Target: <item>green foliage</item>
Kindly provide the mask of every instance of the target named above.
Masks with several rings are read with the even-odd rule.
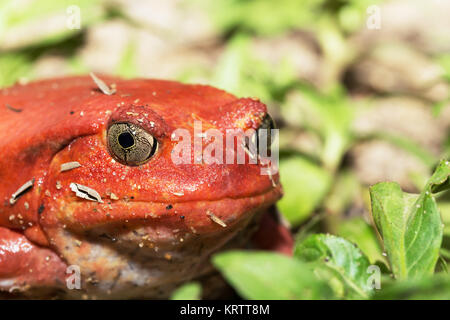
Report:
[[[366,15],[366,7],[382,1],[356,0],[345,0],[341,1],[327,0],[281,0],[277,1],[265,0],[216,0],[213,5],[208,7],[212,13],[213,20],[222,32],[226,32],[237,30],[242,32],[255,33],[263,35],[273,35],[293,29],[300,28],[313,30],[316,27],[325,19],[336,18],[336,24],[344,30],[349,31],[353,31],[362,24]]]
[[[375,185],[369,191],[352,168],[350,152],[355,145],[367,139],[383,140],[417,158],[431,171],[440,157],[450,157],[450,137],[441,144],[442,153],[438,155],[409,137],[385,133],[382,129],[368,137],[357,137],[352,130],[358,106],[355,98],[367,100],[366,93],[354,95],[342,77],[359,55],[352,33],[358,32],[365,23],[368,7],[383,2],[368,0],[216,0],[195,0],[209,9],[205,13],[216,27],[215,34],[205,43],[187,43],[180,41],[176,44],[191,53],[194,47],[201,47],[214,62],[214,67],[203,67],[189,61],[179,72],[181,80],[191,82],[201,80],[241,96],[256,96],[267,104],[271,113],[278,121],[283,132],[289,132],[289,143],[281,143],[280,176],[285,195],[278,204],[281,212],[290,223],[294,232],[298,232],[294,258],[263,252],[232,251],[215,255],[213,263],[244,299],[449,299],[450,287],[446,264],[450,259],[450,196],[445,192],[450,186],[448,163],[442,161],[427,184],[425,173],[414,181],[422,193],[416,194],[404,193],[397,184],[386,182]],[[15,0],[2,0],[0,4],[0,87],[8,86],[23,78],[32,79],[37,76],[36,62],[47,55],[65,58],[70,74],[89,73],[82,52],[92,27],[104,21],[118,21],[170,43],[170,35],[157,26],[145,27],[122,10],[105,0],[30,0],[25,7],[19,7]],[[293,56],[288,54],[275,63],[265,60],[255,50],[255,43],[275,40],[296,41],[298,34],[306,35],[320,62],[318,74],[311,78],[300,76]],[[126,78],[140,76],[138,56],[139,38],[137,32],[121,50],[118,64],[110,72]],[[188,283],[174,292],[173,299],[200,299],[202,289],[198,283]],[[69,5],[77,5],[81,11],[81,30],[67,29],[65,19],[56,20],[69,15],[66,10]],[[368,266],[376,264],[382,268],[382,288],[378,291],[367,286],[371,274],[367,272]],[[444,69],[443,80],[450,84],[450,54],[431,58]],[[430,111],[436,118],[441,117],[450,101],[449,97],[435,102]],[[60,21],[52,28],[45,28],[46,21]],[[371,204],[375,229],[367,215]],[[301,140],[307,136],[307,147]],[[189,6],[192,1],[184,1],[183,5]]]
[[[371,225],[370,225],[361,218],[355,218],[351,219],[345,220],[338,224],[337,229],[337,235],[338,235],[356,244],[367,257],[372,264],[376,263],[378,261],[384,262],[385,260],[382,254],[382,250],[377,238],[375,231]]]
[[[374,296],[374,299],[379,300],[450,300],[450,277],[446,274],[441,274],[433,277],[427,277],[420,279],[405,281],[391,281],[387,282],[385,287]]]
[[[76,5],[80,9],[81,23],[82,27],[86,27],[99,20],[103,17],[104,11],[99,0],[62,0],[58,1],[48,0],[28,0],[26,5],[17,1],[2,1],[0,4],[0,49],[14,49],[26,45],[48,45],[62,40],[80,32],[80,30],[68,28],[66,24],[68,18],[72,13],[66,11],[71,6]],[[20,38],[11,39],[8,35],[9,33],[15,34],[19,34]],[[25,31],[31,28],[35,31],[31,34]],[[52,23],[52,28],[46,27],[50,20]]]
[[[297,260],[278,254],[266,252],[229,251],[214,256],[213,263],[228,281],[239,293],[243,297],[247,299],[266,299],[270,300],[287,299],[329,299],[333,297],[332,291],[325,281],[318,279],[314,274],[310,266]]]
[[[290,223],[297,225],[306,219],[321,202],[327,192],[331,182],[331,177],[326,170],[302,157],[292,157],[281,162],[279,170],[281,181],[285,189],[285,194],[278,204],[280,210]]]
[[[385,249],[388,255],[390,265],[394,274],[398,279],[413,278],[420,278],[433,273],[438,257],[443,235],[443,227],[440,215],[432,193],[448,187],[448,178],[450,171],[448,161],[442,161],[420,195],[404,193],[397,183],[387,182],[377,184],[371,188],[371,194],[373,215],[378,229],[382,235]]]
[[[26,53],[8,53],[6,54],[0,55],[0,87],[8,86],[12,84],[19,79],[23,77],[27,76],[32,68],[32,56]]]
[[[336,169],[340,162],[352,139],[351,124],[353,117],[353,112],[341,87],[336,87],[327,94],[322,94],[308,86],[301,86],[300,91],[300,102],[289,103],[282,106],[281,112],[288,121],[299,121],[298,125],[301,125],[318,136],[322,142],[320,156],[325,167],[332,172]]]
[[[289,59],[285,59],[281,65],[277,68],[272,67],[269,63],[256,57],[251,47],[251,38],[245,35],[237,35],[228,42],[227,47],[219,60],[218,64],[211,76],[212,84],[239,96],[256,96],[265,101],[272,101],[282,99],[287,89],[297,83],[296,75],[293,73]]]
[[[273,253],[234,251],[219,254],[214,257],[213,263],[242,297],[250,299],[410,299],[447,299],[450,293],[450,277],[439,275],[432,277],[438,259],[442,238],[442,223],[434,196],[435,192],[441,192],[449,189],[450,167],[448,161],[441,161],[422,192],[417,195],[403,192],[397,184],[386,182],[375,185],[370,189],[374,219],[382,237],[383,245],[386,251],[391,271],[378,264],[384,260],[373,229],[360,218],[352,219],[341,225],[339,233],[352,239],[355,243],[337,236],[326,234],[312,234],[305,239],[299,237],[294,250],[294,259]],[[372,277],[371,269],[385,272],[384,276],[378,274],[378,279]],[[377,280],[381,282],[382,289],[374,289],[373,283]],[[397,280],[387,280],[387,276],[392,271]],[[370,255],[370,260],[356,244],[357,243]],[[443,250],[442,254],[447,255],[447,251]]]
[[[313,234],[303,241],[296,244],[294,255],[301,260],[309,262],[317,262],[316,267],[319,271],[324,269],[328,271],[323,278],[331,282],[330,275],[340,281],[340,288],[343,288],[342,298],[358,298],[356,299],[368,298],[372,292],[372,288],[369,285],[369,279],[370,275],[367,271],[370,264],[368,259],[359,249],[356,245],[344,239],[332,235],[318,234]]]
[[[174,300],[199,300],[201,297],[201,287],[199,283],[194,282],[190,282],[183,285],[176,290],[172,295],[171,299]]]

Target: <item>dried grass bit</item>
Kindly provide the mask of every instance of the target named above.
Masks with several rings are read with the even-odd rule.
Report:
[[[256,159],[255,155],[249,150],[245,144],[242,145],[244,152],[245,150],[245,152],[250,158],[251,159],[253,160]]]
[[[96,201],[102,203],[103,203],[102,199],[98,192],[93,189],[86,186],[81,185],[77,183],[72,182],[70,185],[71,190],[79,197],[85,199],[92,201]]]
[[[113,200],[119,200],[119,196],[118,198],[114,193],[111,192],[110,194],[110,198]]]
[[[35,179],[34,178],[28,181],[23,185],[15,192],[13,194],[9,201],[11,205],[15,204],[18,199],[19,198],[33,187]]]
[[[79,162],[75,161],[71,162],[69,162],[61,164],[60,171],[61,172],[62,172],[74,169],[82,166],[81,165]]]
[[[274,182],[273,176],[271,170],[271,168],[270,168],[267,170],[268,174],[268,175],[273,187],[276,187],[277,186],[275,180]]]
[[[117,92],[114,84],[111,86],[111,88],[106,85],[105,82],[100,79],[92,72],[90,72],[90,75],[93,80],[98,87],[104,94],[108,95],[112,95]]]
[[[11,104],[6,104],[6,106],[5,104],[6,108],[14,112],[19,113],[23,111],[22,109],[15,108],[10,105]]]
[[[212,212],[208,210],[206,213],[211,220],[216,223],[223,227],[227,227],[226,223],[218,217],[212,213]]]

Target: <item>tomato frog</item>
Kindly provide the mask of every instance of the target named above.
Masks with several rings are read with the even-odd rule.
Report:
[[[0,198],[0,296],[35,298],[168,298],[175,288],[188,281],[195,280],[204,283],[205,296],[214,286],[210,280],[217,274],[210,262],[211,256],[219,251],[236,248],[250,248],[274,250],[290,254],[292,247],[292,239],[288,230],[278,219],[272,206],[283,195],[278,174],[268,175],[261,174],[262,163],[174,163],[173,158],[174,149],[180,141],[173,139],[173,132],[182,128],[192,133],[196,121],[200,121],[204,129],[213,128],[225,134],[228,128],[255,129],[272,125],[265,105],[257,99],[241,98],[207,85],[192,85],[162,80],[140,79],[126,80],[92,74],[88,76],[67,77],[19,84],[0,90]]]

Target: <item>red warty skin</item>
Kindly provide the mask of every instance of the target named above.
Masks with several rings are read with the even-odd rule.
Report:
[[[266,106],[255,99],[241,99],[210,86],[181,84],[177,82],[143,79],[129,80],[100,76],[105,83],[117,89],[113,95],[105,95],[88,76],[45,80],[0,90],[0,292],[36,297],[165,298],[181,283],[194,279],[206,280],[213,270],[209,262],[210,255],[220,250],[246,246],[260,221],[264,221],[254,238],[262,240],[261,248],[291,253],[292,241],[289,231],[276,222],[267,210],[283,195],[278,175],[260,175],[261,164],[174,164],[170,154],[177,142],[170,139],[174,129],[183,128],[193,132],[194,121],[202,121],[203,130],[213,128],[223,131],[230,128],[257,129],[267,112]],[[150,160],[141,165],[132,166],[121,163],[111,154],[107,141],[107,130],[114,123],[128,123],[140,127],[158,141],[158,148]],[[80,198],[70,187],[73,182],[97,191],[103,202]],[[81,289],[68,289],[66,269],[71,265],[79,267],[81,274]],[[76,161],[82,166],[61,172],[61,165]],[[14,194],[29,181],[29,188],[20,194]]]

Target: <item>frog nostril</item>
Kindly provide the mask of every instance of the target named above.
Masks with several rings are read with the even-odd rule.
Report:
[[[134,137],[128,132],[123,132],[125,133],[121,133],[118,138],[118,141],[121,147],[125,149],[131,148],[135,143]]]

